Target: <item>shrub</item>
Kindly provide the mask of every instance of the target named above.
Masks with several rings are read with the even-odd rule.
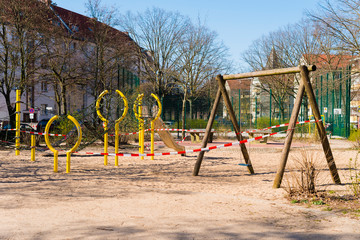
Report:
[[[199,119],[186,119],[186,128],[189,129],[205,129],[207,125],[208,121],[209,120]],[[219,123],[215,120],[212,127],[214,129],[218,129],[219,127]],[[177,126],[177,122],[174,122],[171,126],[174,128],[178,127]],[[180,129],[182,125],[182,121],[180,121],[179,123]]]
[[[320,172],[320,168],[317,163],[318,157],[314,156],[313,152],[303,150],[299,156],[295,158],[295,169],[299,171],[292,171],[290,177],[287,182],[287,185],[285,189],[289,194],[291,196],[298,195],[302,195],[309,196],[317,194],[317,184],[318,176]]]
[[[354,131],[352,131],[348,139],[349,140],[354,142],[354,146],[357,148],[360,148],[360,131],[358,130]]]

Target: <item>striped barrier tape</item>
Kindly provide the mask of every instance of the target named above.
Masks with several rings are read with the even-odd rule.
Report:
[[[176,152],[154,153],[143,154],[135,153],[106,153],[84,152],[73,152],[76,154],[97,155],[101,156],[105,155],[110,156],[134,157],[149,156],[161,156],[172,155],[185,154],[197,152],[208,151],[227,147],[236,146],[241,144],[258,140],[272,136],[280,133],[289,131],[294,129],[288,129],[286,130],[274,133],[270,133],[266,135],[256,137],[249,139],[245,139],[240,141],[228,143],[220,145],[210,146],[212,147],[201,148]],[[309,122],[319,122],[323,120],[321,120],[315,121],[317,120],[311,120],[307,121],[303,121],[297,124],[301,124]]]
[[[248,131],[244,131],[240,133],[253,133],[255,132],[267,130],[276,128],[288,126],[289,124],[290,123],[286,123],[282,124],[276,125],[261,129],[256,129]],[[313,122],[317,122],[314,120],[306,120],[308,121],[304,121],[296,122],[296,124],[303,124]],[[323,120],[319,120],[320,123]]]
[[[252,133],[276,128],[288,126],[289,124],[290,123],[286,123],[282,124],[276,125],[261,129],[256,129],[247,131],[243,131],[240,133]],[[182,131],[190,133],[193,132],[204,132],[203,130],[185,129],[154,129],[154,131]],[[39,135],[44,135],[47,133],[43,132],[25,131],[19,131],[25,133]],[[140,132],[133,132],[129,133],[121,133],[118,135],[135,135],[139,133]],[[305,121],[301,121],[296,123],[297,124],[302,124],[307,123],[314,122],[314,120],[309,120]],[[64,134],[57,134],[49,133],[49,136],[61,136],[65,137],[68,135]],[[1,130],[4,131],[16,131],[16,129],[7,129],[5,130]],[[145,131],[151,131],[151,129],[145,129]],[[115,134],[109,134],[109,136],[115,136]],[[183,142],[187,135],[186,135],[184,139],[180,142]],[[211,132],[215,132],[217,131],[213,131]],[[321,121],[323,120],[318,120]]]
[[[26,131],[19,131],[21,132],[30,134],[39,135],[45,135],[46,133],[47,132],[42,132]],[[49,136],[61,136],[65,137],[68,135],[64,134],[57,134],[49,133]],[[7,129],[5,130],[1,130],[4,131],[15,131],[18,129]]]

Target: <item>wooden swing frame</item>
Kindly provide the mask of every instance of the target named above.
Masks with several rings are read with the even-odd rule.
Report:
[[[297,120],[301,105],[305,90],[306,91],[315,120],[320,139],[332,179],[337,184],[341,184],[340,178],[336,166],[330,146],[323,123],[321,121],[321,117],[317,102],[314,94],[309,75],[309,71],[316,71],[316,65],[303,65],[298,67],[277,69],[229,75],[218,75],[216,78],[219,87],[215,99],[213,106],[207,125],[204,137],[202,143],[202,148],[206,148],[219,103],[222,94],[224,103],[226,107],[235,131],[236,136],[239,141],[243,140],[240,129],[228,94],[225,87],[226,80],[260,77],[287,74],[295,74],[300,73],[301,79],[288,127],[288,133],[286,137],[285,142],[280,161],[274,181],[273,187],[278,189],[281,185],[292,141]],[[240,148],[244,158],[247,167],[250,174],[254,174],[254,170],[251,163],[247,149],[244,143],[240,143]],[[193,175],[198,176],[205,152],[203,151],[199,153],[193,171]]]

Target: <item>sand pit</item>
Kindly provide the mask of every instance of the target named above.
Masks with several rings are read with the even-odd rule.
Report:
[[[59,155],[59,173],[53,173],[53,158],[51,152],[37,152],[35,162],[30,162],[30,151],[21,151],[21,156],[15,156],[13,149],[4,149],[0,151],[0,239],[360,239],[360,220],[344,213],[332,211],[324,211],[325,206],[307,206],[292,204],[284,197],[287,192],[283,189],[273,189],[272,186],[280,156],[282,147],[280,143],[247,145],[256,175],[249,175],[246,168],[237,164],[244,163],[238,146],[206,152],[199,177],[191,176],[197,154],[189,154],[185,157],[179,156],[161,156],[152,161],[149,157],[144,160],[134,157],[120,158],[118,167],[114,167],[114,157],[109,157],[109,166],[103,166],[103,156],[72,156],[71,173],[65,174],[65,155]],[[331,140],[332,149],[343,185],[333,185],[329,172],[323,159],[324,167],[321,173],[320,188],[340,192],[347,192],[349,180],[347,166],[350,158],[355,158],[357,151],[351,150],[349,142],[341,140]],[[318,157],[324,158],[319,144],[306,144],[295,141],[289,159],[290,166],[294,156],[305,150],[319,152]],[[157,144],[157,151],[165,152],[172,150]],[[84,149],[88,151],[101,152],[101,147]],[[200,146],[187,144],[187,148],[197,148]]]

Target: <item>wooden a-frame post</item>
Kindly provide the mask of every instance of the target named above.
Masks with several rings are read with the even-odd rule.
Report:
[[[323,123],[321,121],[321,116],[311,84],[309,75],[309,71],[315,71],[317,66],[311,65],[290,68],[276,69],[254,72],[230,75],[218,76],[216,77],[219,87],[208,122],[202,144],[202,148],[206,148],[208,140],[215,117],[217,108],[219,104],[221,96],[222,95],[231,120],[234,127],[237,138],[240,142],[243,138],[240,132],[240,128],[237,122],[229,97],[225,88],[225,82],[226,80],[268,76],[275,75],[300,73],[301,77],[300,84],[288,128],[289,133],[286,138],[285,143],[277,173],[275,178],[273,187],[278,188],[280,187],[284,172],[294,132],[304,93],[306,91],[314,116],[322,145],[333,181],[337,184],[341,184],[340,180],[332,153]],[[247,166],[250,173],[254,173],[247,151],[245,144],[240,144],[241,149]],[[199,153],[192,175],[197,176],[199,172],[204,154],[204,151]]]
[[[301,77],[298,92],[290,120],[288,128],[288,134],[285,140],[285,144],[282,153],[281,159],[273,185],[274,188],[279,188],[281,184],[286,165],[287,160],[297,120],[301,105],[301,102],[304,94],[304,90],[306,91],[313,113],[320,138],[330,172],[334,183],[339,184],[341,183],[337,170],[328,139],[326,135],[326,131],[323,124],[321,120],[321,116],[312,87],[310,80],[308,68],[305,66],[300,66],[300,71]]]
[[[206,148],[212,127],[215,117],[217,108],[219,104],[221,96],[222,95],[225,104],[232,123],[235,131],[236,136],[239,141],[243,140],[237,120],[234,112],[232,106],[231,102],[225,87],[225,81],[221,75],[218,75],[216,78],[219,87],[217,93],[213,106],[207,125],[201,148]],[[245,160],[246,165],[248,169],[249,173],[254,174],[254,172],[245,144],[241,143],[240,145],[241,151]],[[201,151],[199,154],[193,171],[193,175],[196,176],[200,173],[199,172],[205,151]]]

